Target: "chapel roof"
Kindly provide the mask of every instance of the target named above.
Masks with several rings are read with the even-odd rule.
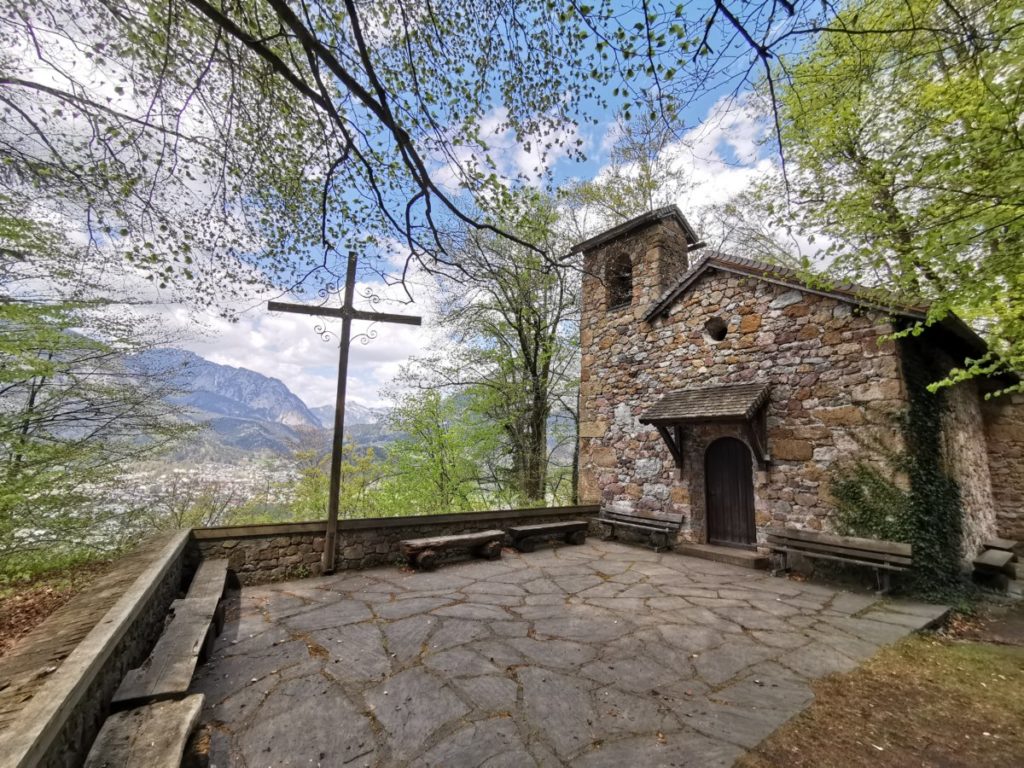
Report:
[[[927,318],[928,309],[927,305],[912,305],[895,302],[884,289],[873,288],[848,282],[838,283],[798,270],[753,259],[715,252],[710,252],[697,259],[677,281],[645,314],[643,318],[647,323],[668,314],[669,309],[696,284],[701,275],[713,270],[751,277],[805,292],[829,297],[864,308],[877,310],[893,316],[921,322]],[[957,358],[979,358],[988,351],[987,342],[967,324],[953,313],[948,313],[944,318],[930,325],[927,330],[939,344]],[[1015,381],[1018,374],[1004,371],[1003,375]]]
[[[697,421],[708,421],[732,419],[751,420],[768,398],[770,387],[766,382],[750,382],[752,383],[730,384],[688,388],[668,393],[639,417],[641,424],[673,424]]]
[[[669,205],[643,214],[596,235],[576,245],[570,250],[568,254],[585,253],[614,240],[625,236],[637,230],[658,222],[668,219],[674,220],[684,232],[689,250],[702,245],[695,231],[676,205]]]
[[[754,259],[716,252],[708,252],[694,262],[690,267],[644,316],[648,322],[667,313],[676,300],[688,291],[702,274],[711,270],[715,270],[754,277],[804,291],[832,297],[850,303],[920,320],[927,316],[927,307],[895,303],[886,291],[848,282],[838,283],[794,269]]]

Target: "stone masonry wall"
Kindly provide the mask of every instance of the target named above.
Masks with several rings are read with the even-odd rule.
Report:
[[[967,381],[945,390],[946,407],[942,417],[943,451],[949,473],[959,486],[963,513],[963,556],[966,564],[976,556],[983,542],[996,533],[996,509],[993,498],[988,456],[985,450],[985,429],[977,382]]]
[[[405,539],[450,535],[535,523],[593,517],[598,509],[592,506],[499,511],[439,516],[340,521],[336,554],[336,570],[345,570],[366,568],[405,563],[398,544]],[[245,585],[320,575],[324,542],[323,523],[265,526],[272,533],[260,533],[260,525],[231,529],[199,529],[194,532],[202,558],[226,558],[241,582]],[[290,528],[298,532],[287,533]]]
[[[982,411],[987,439],[988,461],[992,487],[992,494],[996,512],[996,528],[999,536],[1012,539],[1022,543],[1018,551],[1024,554],[1024,395],[1014,394],[983,401]]]
[[[827,489],[830,472],[842,463],[861,457],[888,471],[879,447],[895,451],[903,446],[897,418],[907,406],[896,344],[879,339],[893,330],[878,312],[861,312],[838,300],[723,271],[706,273],[672,308],[669,316],[648,324],[640,318],[660,296],[635,290],[633,306],[608,312],[601,283],[593,277],[610,245],[586,255],[583,288],[580,457],[581,500],[618,510],[658,517],[684,515],[683,538],[704,541],[703,458],[708,442],[725,433],[746,440],[741,425],[708,425],[684,430],[685,469],[680,473],[656,430],[639,425],[638,417],[668,392],[688,387],[756,381],[770,382],[773,391],[767,409],[768,446],[772,460],[766,469],[754,466],[755,508],[759,539],[768,524],[825,529],[833,506]],[[712,316],[725,321],[728,331],[723,341],[714,341],[703,327]],[[651,229],[641,232],[632,247],[638,253],[647,252]]]
[[[177,560],[161,580],[159,586],[124,636],[109,655],[101,672],[79,699],[46,760],[40,764],[46,768],[66,768],[68,764],[77,765],[83,761],[109,712],[109,704],[126,673],[143,664],[162,633],[171,603],[180,595],[183,582],[184,557]]]

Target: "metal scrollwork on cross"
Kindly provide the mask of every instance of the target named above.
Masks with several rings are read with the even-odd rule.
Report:
[[[330,491],[328,509],[328,518],[325,534],[323,568],[324,573],[333,573],[335,566],[341,461],[342,455],[348,362],[351,342],[357,338],[363,346],[378,337],[378,331],[372,327],[365,332],[353,336],[351,327],[352,319],[410,325],[421,325],[421,318],[373,311],[356,310],[354,306],[357,258],[354,253],[349,253],[342,307],[313,306],[269,301],[268,310],[310,315],[322,318],[341,318],[342,324],[336,402],[330,476]],[[329,284],[318,290],[318,296],[326,303],[332,296],[337,294],[337,286]],[[324,341],[329,341],[333,335],[328,329],[326,320],[320,320],[314,329]],[[373,305],[380,304],[381,297],[368,288],[361,292],[361,297]]]

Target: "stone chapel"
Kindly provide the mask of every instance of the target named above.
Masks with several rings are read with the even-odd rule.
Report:
[[[677,207],[652,211],[575,246],[583,259],[580,409],[580,500],[618,513],[681,520],[680,541],[755,549],[773,525],[830,531],[835,509],[829,483],[841,463],[860,460],[882,464],[882,453],[902,449],[900,417],[908,405],[902,346],[887,337],[900,322],[924,318],[921,307],[889,307],[872,300],[872,292],[856,286],[816,286],[794,271],[739,256],[708,252]],[[948,474],[958,482],[964,514],[963,551],[967,559],[992,535],[1024,541],[1024,396],[983,397],[1013,380],[967,381],[946,390],[942,424],[942,454]],[[963,322],[951,316],[910,341],[950,365],[985,350],[985,342]]]

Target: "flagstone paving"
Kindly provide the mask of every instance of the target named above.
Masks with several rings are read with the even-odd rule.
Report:
[[[211,661],[198,671],[192,687],[207,696],[202,720],[210,732],[210,766],[227,766],[508,766],[728,766],[810,702],[812,679],[853,668],[879,647],[938,620],[946,610],[939,606],[888,600],[785,579],[730,566],[608,542],[522,553],[507,551],[501,561],[467,561],[427,574],[385,568],[243,589]]]

